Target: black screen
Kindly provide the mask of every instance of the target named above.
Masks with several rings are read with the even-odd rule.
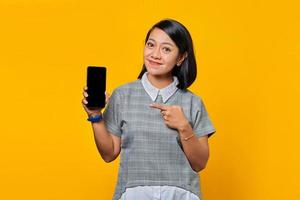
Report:
[[[87,107],[91,109],[102,108],[106,107],[105,106],[105,101],[106,81],[106,68],[104,67],[90,66],[88,66],[87,71],[87,85],[88,89],[87,91],[88,95],[87,100],[88,102]]]

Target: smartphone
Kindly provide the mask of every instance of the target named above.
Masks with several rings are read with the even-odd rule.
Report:
[[[90,109],[96,109],[103,108],[105,107],[105,103],[106,95],[105,97],[106,85],[106,67],[102,66],[88,66],[87,69],[87,87],[88,87],[87,91],[88,95],[87,99],[88,103],[86,106]]]

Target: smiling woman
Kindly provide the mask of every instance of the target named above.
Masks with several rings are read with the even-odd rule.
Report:
[[[195,59],[192,39],[187,29],[180,23],[174,20],[163,20],[152,27],[148,32],[146,38],[144,52],[144,61],[143,68],[138,78],[141,78],[146,71],[150,72],[150,79],[152,79],[151,74],[161,77],[162,75],[166,77],[172,78],[172,75],[176,76],[179,80],[179,85],[177,86],[181,89],[185,89],[191,85],[194,81],[197,75],[197,68]],[[153,68],[158,70],[153,70]]]
[[[92,125],[98,150],[104,160],[110,162],[117,158],[121,153],[120,169],[113,199],[118,200],[134,200],[139,199],[148,200],[156,198],[178,200],[201,200],[202,196],[198,172],[204,169],[207,163],[209,154],[208,139],[216,131],[208,115],[202,99],[187,89],[194,81],[197,75],[195,59],[191,36],[186,28],[180,23],[174,20],[167,19],[159,22],[152,27],[147,34],[144,49],[144,63],[138,79],[117,88],[113,91],[103,115],[97,122],[93,121]],[[88,94],[84,91],[83,105],[88,114],[94,117],[102,114],[100,110],[92,111],[86,107]]]
[[[169,75],[168,74],[176,64],[180,65],[180,64],[183,60],[186,57],[180,56],[179,55],[179,50],[176,46],[176,45],[166,33],[160,29],[156,28],[151,32],[151,33],[144,49],[144,62],[148,72],[151,72],[150,75],[165,75],[169,77],[173,77]],[[159,86],[162,87],[164,86]]]

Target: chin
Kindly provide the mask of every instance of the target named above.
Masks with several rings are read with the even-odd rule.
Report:
[[[160,75],[163,73],[159,70],[161,69],[151,68],[153,67],[147,67],[146,65],[147,72],[152,75]]]
[[[150,70],[147,69],[148,74],[154,77],[161,77],[167,75],[165,74],[169,74],[161,71],[159,71],[150,69]]]
[[[159,67],[157,68],[158,67],[153,67],[150,65],[147,64],[149,63],[145,63],[145,66],[147,70],[147,72],[153,76],[162,76],[166,74],[168,74],[168,72],[166,72],[166,68],[165,70],[164,66]]]

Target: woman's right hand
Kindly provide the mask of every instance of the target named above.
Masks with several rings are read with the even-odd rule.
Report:
[[[87,97],[88,97],[87,89],[89,89],[85,86],[83,90],[84,90],[83,93],[84,98],[82,100],[82,104],[88,116],[94,115],[97,114],[101,114],[101,112],[102,108],[100,108],[96,110],[93,109],[93,110],[90,109],[86,106],[88,102],[86,98]],[[105,101],[107,105],[108,101],[109,103],[110,94],[106,92],[105,91],[106,99]]]

